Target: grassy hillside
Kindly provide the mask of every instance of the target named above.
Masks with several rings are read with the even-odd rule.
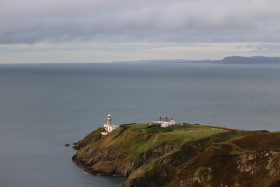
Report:
[[[280,133],[270,133],[267,131],[243,131],[241,130],[193,124],[173,125],[167,128],[156,127],[156,125],[150,126],[146,124],[124,124],[119,127],[109,134],[105,136],[100,136],[101,128],[94,131],[76,144],[78,151],[72,158],[79,165],[85,168],[88,173],[102,175],[128,176],[127,181],[120,186],[201,186],[208,184],[213,186],[223,183],[231,186],[236,182],[241,184],[243,175],[247,177],[246,180],[249,181],[253,178],[261,184],[269,184],[276,183],[280,177],[280,173],[273,173],[273,180],[269,174],[263,174],[260,176],[266,176],[267,182],[261,183],[257,180],[256,176],[252,177],[251,173],[244,175],[243,171],[251,171],[244,164],[249,160],[244,159],[248,154],[254,155],[254,158],[264,154],[270,159],[278,160],[277,152],[280,147],[278,143],[280,139]],[[268,162],[262,162],[263,164],[258,172],[267,172],[265,168],[269,168]],[[275,151],[270,153],[261,152],[265,149],[267,151]],[[241,177],[233,178],[228,176],[235,175]],[[275,165],[280,170],[280,163]],[[223,175],[225,178],[218,177]],[[258,150],[258,154],[254,153]]]
[[[77,146],[83,147],[89,144],[85,149],[81,150],[76,154],[79,156],[86,156],[83,150],[92,151],[101,151],[107,149],[119,149],[118,151],[128,154],[126,159],[132,158],[133,159],[138,156],[151,150],[159,147],[164,144],[177,144],[181,145],[188,142],[211,136],[213,135],[230,131],[230,129],[198,125],[193,124],[175,125],[166,128],[156,127],[155,125],[151,126],[144,124],[126,124],[122,125],[111,133],[105,136],[101,136],[101,129],[96,130],[82,140],[77,143]],[[98,141],[88,141],[92,139],[96,140]]]
[[[181,144],[192,141],[211,136],[215,134],[226,132],[229,130],[227,129],[223,129],[211,127],[206,127],[199,125],[194,125],[186,124],[183,126],[178,125],[174,125],[170,127],[164,128],[153,126],[148,126],[145,124],[132,124],[128,125],[123,125],[119,128],[124,128],[127,130],[118,137],[113,141],[119,142],[117,141],[131,142],[131,152],[136,156],[144,153],[148,151],[156,148],[162,145],[167,143],[172,144],[177,142]]]

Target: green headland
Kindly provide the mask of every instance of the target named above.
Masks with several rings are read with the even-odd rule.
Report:
[[[124,124],[120,126],[107,135],[103,136],[100,134],[104,129],[100,128],[92,132],[84,138],[76,143],[74,148],[78,150],[76,154],[72,157],[76,164],[83,167],[85,171],[91,174],[96,175],[125,176],[127,180],[118,186],[210,186],[255,186],[259,187],[280,185],[280,133],[276,132],[272,133],[264,130],[256,131],[247,131],[235,129],[184,123],[185,124],[176,124],[166,128],[158,127],[157,125],[137,124]]]

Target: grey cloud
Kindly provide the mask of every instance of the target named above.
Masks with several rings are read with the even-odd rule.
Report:
[[[27,0],[23,1],[15,0],[1,0],[0,5],[0,43],[32,43],[42,41],[54,42],[61,41],[87,41],[91,40],[100,41],[171,41],[194,42],[228,42],[232,41],[271,42],[280,41],[280,37],[278,33],[280,28],[280,1],[276,0],[205,0],[93,0]]]

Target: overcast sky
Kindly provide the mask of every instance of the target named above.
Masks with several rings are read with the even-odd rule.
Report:
[[[274,0],[141,0],[8,0],[0,0],[0,63],[73,62],[107,62],[125,60],[164,59],[217,59],[232,55],[252,56],[256,55],[275,56],[280,56],[280,0]]]

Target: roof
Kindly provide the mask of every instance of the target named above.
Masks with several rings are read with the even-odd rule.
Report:
[[[158,120],[158,121],[169,122],[172,120],[173,120],[173,118],[169,118],[165,117],[165,118],[160,117]]]

